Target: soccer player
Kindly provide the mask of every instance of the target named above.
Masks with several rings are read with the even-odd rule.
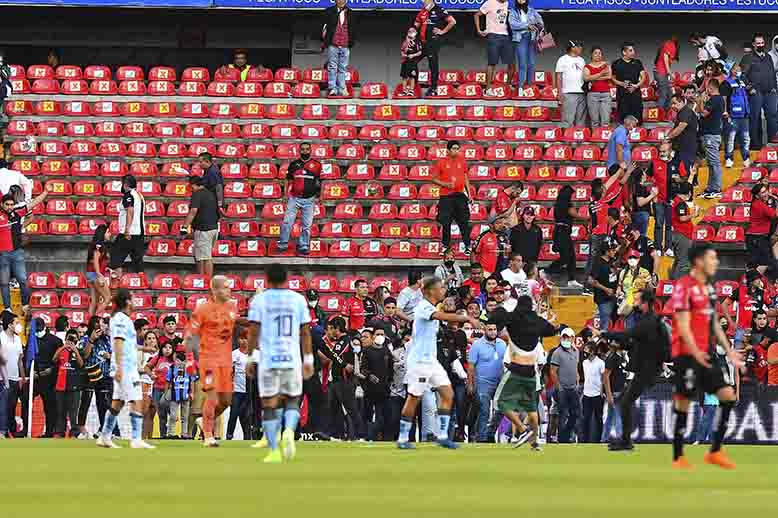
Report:
[[[278,442],[278,430],[281,425],[281,404],[283,399],[284,406],[283,417],[286,426],[282,436],[284,459],[291,460],[295,455],[294,435],[300,416],[300,400],[303,388],[303,378],[308,379],[314,374],[314,364],[309,323],[310,315],[307,302],[303,296],[283,287],[287,279],[286,269],[281,264],[271,264],[267,270],[268,288],[252,300],[249,310],[249,353],[253,355],[255,348],[259,348],[258,369],[259,391],[262,399],[264,435],[269,443],[270,451],[263,462],[275,464],[283,462]],[[304,354],[301,359],[301,347]]]
[[[117,291],[113,299],[116,310],[110,320],[110,335],[113,348],[111,359],[111,372],[113,379],[113,400],[111,406],[106,412],[102,432],[96,442],[97,446],[107,448],[121,448],[112,441],[112,433],[116,425],[118,416],[125,402],[129,403],[131,426],[131,436],[130,447],[136,449],[154,449],[154,446],[143,441],[141,437],[143,424],[141,383],[138,365],[137,338],[134,324],[129,315],[133,311],[131,293],[126,289],[122,288]]]
[[[704,458],[705,463],[718,465],[726,469],[732,469],[736,466],[721,449],[731,411],[737,401],[726,363],[715,360],[716,343],[721,345],[732,363],[738,368],[743,365],[738,354],[731,347],[728,339],[721,327],[715,310],[716,302],[715,290],[711,283],[716,273],[719,262],[715,251],[709,243],[699,243],[691,246],[688,256],[691,267],[689,275],[682,277],[675,285],[672,297],[674,315],[672,333],[672,355],[675,373],[674,401],[675,421],[673,445],[673,468],[688,469],[692,466],[683,454],[683,445],[690,399],[695,398],[699,391],[715,394],[720,402],[716,417],[717,427],[714,434],[710,451]]]
[[[409,434],[420,398],[429,388],[435,388],[439,396],[439,426],[437,436],[439,446],[455,450],[459,446],[448,437],[448,433],[453,395],[450,381],[444,369],[437,360],[437,338],[440,321],[465,323],[469,322],[476,329],[483,327],[477,319],[452,313],[445,313],[437,310],[436,305],[445,299],[446,288],[438,277],[430,277],[423,280],[422,291],[424,298],[415,308],[411,346],[406,359],[407,372],[406,377],[408,395],[401,414],[398,449],[415,449],[414,445],[409,442]]]
[[[197,425],[202,429],[205,440],[203,445],[207,447],[217,447],[218,443],[214,437],[214,422],[231,404],[233,387],[232,372],[232,342],[235,322],[238,318],[238,310],[235,302],[231,300],[231,291],[226,277],[218,275],[211,279],[211,299],[207,302],[199,305],[192,314],[185,336],[186,350],[198,359],[202,389],[206,394],[206,401],[203,406],[203,416],[197,419]],[[193,361],[189,357],[188,364]]]

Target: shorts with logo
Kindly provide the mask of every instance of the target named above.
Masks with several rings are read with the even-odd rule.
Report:
[[[298,397],[302,395],[303,387],[302,366],[283,369],[268,369],[260,368],[258,374],[259,391],[260,397],[265,398],[273,397],[279,395],[283,395],[291,397]]]
[[[507,65],[513,65],[515,60],[515,54],[512,40],[509,35],[495,34],[487,34],[487,51],[488,65],[493,66],[501,63]]]
[[[127,375],[126,373],[120,383],[114,376],[113,387],[113,392],[112,399],[126,402],[133,401],[142,401],[143,399],[142,386],[139,374],[136,373]]]
[[[202,385],[202,391],[207,392],[214,391],[218,393],[229,393],[233,392],[232,366],[224,367],[219,367],[207,366],[200,364],[200,381]]]
[[[687,399],[693,399],[701,393],[715,394],[720,389],[733,384],[730,376],[729,369],[725,361],[715,356],[711,356],[711,368],[700,365],[692,356],[684,355],[673,359],[674,381],[674,395]]]
[[[451,384],[449,377],[438,361],[427,363],[417,363],[413,365],[408,365],[406,375],[407,392],[414,396],[419,397],[431,388],[437,388],[443,386],[450,386]]]
[[[204,231],[196,230],[194,232],[193,253],[196,261],[203,261],[212,259],[212,250],[218,238],[219,229],[216,229]]]

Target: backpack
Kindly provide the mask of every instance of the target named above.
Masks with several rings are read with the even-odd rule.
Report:
[[[731,103],[730,114],[733,119],[741,119],[749,116],[749,103],[746,89],[738,82],[733,83],[735,84],[730,83],[732,87],[732,93],[730,97],[730,105]]]

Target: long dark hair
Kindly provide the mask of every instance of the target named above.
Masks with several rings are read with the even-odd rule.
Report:
[[[108,230],[108,224],[101,224],[96,227],[94,232],[92,240],[88,248],[87,260],[91,261],[94,254],[95,249],[99,246],[105,246],[105,235]]]
[[[98,316],[92,316],[89,320],[87,326],[86,336],[91,337],[94,332],[101,324],[102,319]]]
[[[569,185],[564,185],[559,192],[554,207],[554,214],[556,222],[560,220],[560,216],[567,218],[572,198],[574,192],[572,187]]]
[[[524,13],[528,12],[530,4],[530,0],[526,0],[526,3],[522,4],[521,4],[516,0],[515,5],[516,11],[520,10],[526,12]]]

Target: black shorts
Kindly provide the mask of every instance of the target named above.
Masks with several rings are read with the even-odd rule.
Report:
[[[406,61],[401,64],[400,78],[405,79],[417,79],[418,73],[418,63],[414,61]]]
[[[685,355],[674,358],[673,362],[674,378],[674,395],[681,396],[687,399],[694,399],[701,393],[715,394],[719,390],[731,384],[729,369],[725,361],[713,356],[711,358],[711,367],[707,368],[697,363],[693,357]]]

